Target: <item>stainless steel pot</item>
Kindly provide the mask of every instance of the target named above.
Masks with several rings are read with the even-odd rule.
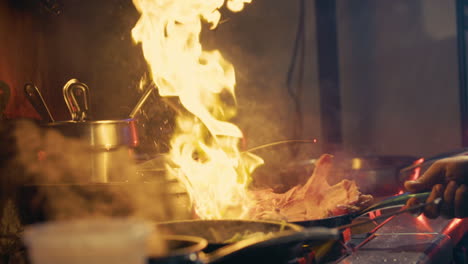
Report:
[[[55,129],[59,131],[63,136],[77,138],[89,145],[89,154],[88,159],[91,164],[92,172],[89,182],[101,183],[112,182],[118,182],[127,181],[129,175],[124,175],[120,173],[119,168],[123,160],[132,165],[134,160],[133,155],[133,148],[138,145],[138,136],[135,121],[132,119],[124,119],[122,120],[77,121],[68,121],[56,122],[47,124],[47,128]]]
[[[106,120],[89,120],[90,116],[89,111],[89,87],[75,79],[73,79],[66,83],[63,89],[63,95],[71,115],[72,120],[64,121],[52,122],[45,124],[46,127],[57,130],[64,136],[79,139],[89,145],[89,154],[88,161],[91,165],[92,170],[92,174],[88,181],[94,183],[118,182],[127,181],[129,175],[123,175],[120,170],[123,161],[130,164],[134,163],[133,150],[138,144],[138,136],[136,123],[133,118],[128,119]]]
[[[124,146],[131,148],[138,146],[138,137],[135,119],[122,119],[120,120],[109,120],[87,121],[64,121],[49,123],[48,127],[56,129],[64,135],[69,137],[73,137],[82,139],[89,143],[89,146],[97,150],[112,150],[119,147]]]

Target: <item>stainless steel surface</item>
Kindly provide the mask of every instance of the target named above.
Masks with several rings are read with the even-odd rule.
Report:
[[[104,151],[92,151],[89,155],[92,166],[91,178],[91,182],[105,183],[108,182],[124,182],[128,180],[128,175],[122,172],[120,164],[124,161],[131,159],[129,153],[130,149],[124,146],[110,150]]]
[[[118,169],[122,162],[126,162],[130,165],[134,164],[133,150],[138,144],[138,138],[136,125],[134,119],[124,119],[122,120],[77,121],[64,121],[51,123],[47,125],[50,128],[55,129],[67,137],[77,138],[85,142],[89,145],[89,161],[92,166],[92,172],[89,181],[102,183],[109,182],[119,182],[127,180],[128,175],[123,174]],[[135,172],[136,175],[136,168],[134,168]]]
[[[44,122],[50,122],[48,123],[54,122],[54,118],[52,116],[49,109],[42,96],[42,95],[37,87],[32,83],[27,83],[24,87],[24,92],[26,97],[37,112],[40,116]]]
[[[78,81],[77,79],[72,79],[66,83],[63,89],[63,95],[73,121],[83,121],[88,119],[89,115],[88,110],[89,112],[89,89],[87,85]]]
[[[82,122],[80,121],[62,121],[48,124],[48,127],[56,129],[66,136],[79,138],[87,142],[92,147],[98,149],[103,149],[107,150],[122,146],[134,147],[138,145],[138,138],[136,125],[134,119],[124,119],[120,120],[109,120],[87,121]]]

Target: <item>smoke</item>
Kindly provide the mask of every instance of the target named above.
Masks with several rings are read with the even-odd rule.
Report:
[[[42,128],[29,121],[17,121],[13,134],[16,144],[16,155],[13,161],[25,170],[17,182],[20,189],[19,204],[23,220],[26,224],[46,220],[64,220],[82,218],[119,217],[134,217],[152,220],[166,220],[171,217],[170,204],[167,194],[162,188],[164,179],[143,181],[136,172],[136,166],[131,156],[115,156],[111,168],[111,173],[116,175],[123,181],[104,183],[94,183],[92,179],[93,167],[92,156],[97,150],[90,148],[88,143],[76,138],[67,138],[52,128]]]

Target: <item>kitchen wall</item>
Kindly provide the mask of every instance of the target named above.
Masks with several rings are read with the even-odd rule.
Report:
[[[458,75],[454,1],[422,0],[366,0],[360,1],[336,0],[337,6],[340,71],[343,113],[343,127],[345,151],[366,154],[428,156],[460,147],[460,135],[458,91]],[[212,40],[235,65],[238,76],[238,90],[241,113],[246,112],[247,119],[238,119],[252,139],[254,145],[284,138],[293,138],[294,116],[293,104],[287,93],[286,76],[292,52],[298,16],[299,1],[269,0],[256,0],[241,13],[233,15],[228,13],[228,21],[215,32]],[[301,138],[311,139],[316,137],[320,140],[320,121],[318,96],[316,43],[313,1],[308,1],[307,24],[306,72],[302,104],[305,114]],[[312,147],[308,146],[309,150],[320,150],[319,145]]]
[[[379,154],[401,154],[426,156],[460,147],[460,136],[454,1],[426,0],[365,0],[359,1],[337,0],[340,76],[343,110],[344,143],[348,152]],[[291,59],[299,12],[299,0],[254,0],[239,14],[223,10],[223,21],[215,31],[203,31],[202,41],[207,49],[220,49],[224,56],[234,64],[236,70],[239,113],[236,121],[247,135],[247,146],[255,146],[277,140],[294,138],[319,139],[317,144],[303,146],[308,156],[320,153],[320,123],[317,76],[317,63],[314,8],[313,1],[307,1],[306,22],[305,74],[302,84],[303,93],[301,104],[304,115],[302,128],[296,126],[294,105],[287,91],[286,76]],[[126,116],[140,95],[136,89],[140,76],[147,70],[138,46],[133,45],[129,32],[139,16],[130,0],[89,1],[65,0],[61,16],[48,15],[42,22],[40,33],[34,40],[41,39],[38,49],[21,49],[26,51],[48,50],[35,56],[41,59],[43,74],[33,72],[24,77],[14,78],[15,86],[20,87],[27,79],[38,80],[53,113],[59,119],[67,119],[68,115],[61,94],[61,87],[69,78],[78,78],[88,84],[92,90],[92,105],[96,118],[120,118]],[[10,19],[2,19],[2,36],[10,36],[21,44],[33,27],[19,21],[12,28]],[[0,56],[1,74],[11,70],[7,61]],[[11,54],[16,43],[9,46],[2,45],[1,54]],[[30,28],[19,38],[14,37],[20,27]],[[25,62],[27,53],[17,52]],[[20,100],[15,104],[26,104]],[[298,87],[297,78],[293,84]]]
[[[390,1],[361,1],[357,6],[355,2],[339,1],[341,79],[343,98],[345,143],[348,149],[381,154],[406,154],[420,156],[431,155],[460,147],[460,123],[458,91],[458,76],[455,13],[454,1],[443,1],[431,0],[409,1],[400,0]]]

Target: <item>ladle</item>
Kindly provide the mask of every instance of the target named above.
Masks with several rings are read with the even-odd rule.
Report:
[[[150,84],[137,103],[129,115],[130,118],[134,118],[144,104],[147,100],[153,91],[154,90],[158,88],[153,84]]]
[[[49,110],[49,109],[42,96],[42,95],[36,85],[32,83],[26,83],[24,87],[24,92],[26,97],[45,123],[46,122],[50,123],[55,122],[55,121]]]

